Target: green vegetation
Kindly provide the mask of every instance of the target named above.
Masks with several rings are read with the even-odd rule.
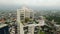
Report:
[[[31,20],[27,17],[25,19],[25,23],[26,23]]]
[[[45,32],[40,31],[39,34],[45,34]]]
[[[49,16],[45,16],[47,20],[52,21],[54,19],[55,22],[57,22],[57,24],[60,24],[60,17],[55,15],[54,16],[52,15],[47,15]]]

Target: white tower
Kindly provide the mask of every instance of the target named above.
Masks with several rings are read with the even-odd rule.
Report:
[[[21,22],[20,17],[20,11],[17,10],[17,26],[18,24],[17,31],[18,29],[17,34],[24,34],[23,25]]]
[[[23,26],[24,28],[24,26],[21,22],[25,20],[26,17],[30,18],[31,16],[33,20],[34,16],[34,14],[33,10],[25,7],[21,8],[23,9],[18,9],[17,12],[17,22],[18,28],[17,26],[18,30],[18,33],[16,34],[24,34]],[[32,29],[29,30],[33,30],[29,33],[31,34],[34,34],[34,29],[33,31],[34,27],[30,26],[32,27],[28,27]],[[23,16],[23,17],[22,18],[22,16]]]

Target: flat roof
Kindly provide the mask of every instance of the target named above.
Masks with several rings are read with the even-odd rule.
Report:
[[[2,28],[8,25],[6,24],[0,24],[0,28]]]

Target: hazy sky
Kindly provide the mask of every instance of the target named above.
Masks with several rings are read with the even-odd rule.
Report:
[[[60,0],[0,0],[0,5],[25,5],[38,6],[60,6]]]

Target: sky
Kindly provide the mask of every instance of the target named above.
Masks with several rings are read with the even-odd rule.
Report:
[[[60,6],[60,0],[0,0],[0,5],[25,5],[38,6]]]
[[[16,9],[20,7],[21,5],[26,6],[31,6],[35,8],[35,6],[38,10],[38,8],[42,8],[47,9],[45,8],[49,9],[47,8],[52,9],[59,9],[60,10],[59,6],[60,8],[60,0],[0,0],[0,9]]]

